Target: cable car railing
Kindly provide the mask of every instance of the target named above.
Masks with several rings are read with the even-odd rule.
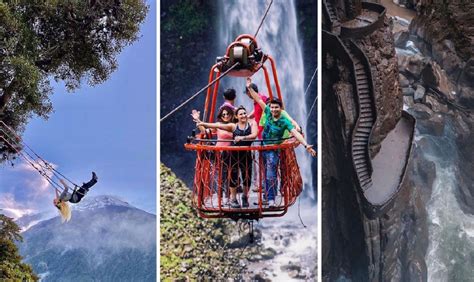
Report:
[[[246,146],[215,146],[219,142],[228,142],[233,140],[228,140],[209,138],[198,138],[191,138],[185,146],[186,149],[196,151],[195,175],[193,185],[193,205],[198,211],[201,217],[208,218],[226,217],[231,218],[256,219],[264,217],[272,217],[283,216],[287,211],[288,207],[294,204],[303,187],[301,177],[294,150],[300,143],[293,137],[267,140],[254,140],[252,145]],[[273,168],[276,173],[273,179],[276,183],[269,183],[266,177],[267,169],[263,155],[270,151],[276,151],[279,159],[277,167]],[[235,198],[239,206],[232,205],[231,187],[238,189]],[[283,142],[278,144],[263,145],[263,142]],[[272,206],[269,199],[271,193],[274,204]],[[245,197],[248,204],[246,207],[244,199]]]

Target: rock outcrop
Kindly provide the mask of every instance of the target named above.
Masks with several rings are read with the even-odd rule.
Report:
[[[472,115],[472,109],[474,109],[474,12],[474,3],[470,1],[458,1],[442,2],[425,0],[419,2],[417,15],[412,22],[409,28],[412,35],[417,39],[416,43],[424,55],[432,58],[432,65],[439,65],[444,72],[445,83],[439,83],[438,87],[441,91],[440,97],[442,101],[440,105],[447,104],[447,108],[436,106],[440,103],[426,101],[434,116],[439,113],[443,114],[447,113],[453,121],[455,138],[459,152],[459,162],[457,198],[463,210],[468,213],[474,214],[474,176],[472,172],[474,168],[474,155],[472,151],[474,147],[474,119]],[[439,122],[444,124],[444,119]]]
[[[323,41],[323,56],[322,117],[324,121],[322,130],[323,148],[323,197],[322,202],[323,218],[323,280],[333,281],[342,277],[348,278],[354,281],[422,281],[426,280],[426,265],[424,259],[427,247],[427,233],[426,214],[422,190],[427,180],[425,176],[433,173],[433,167],[429,162],[421,164],[409,163],[405,177],[400,184],[400,189],[384,208],[382,214],[370,215],[364,207],[363,193],[354,174],[353,159],[351,149],[352,135],[359,112],[364,113],[363,109],[358,109],[357,91],[361,92],[358,83],[351,79],[351,65],[341,56],[331,56],[331,49],[336,48]],[[382,25],[367,35],[353,39],[366,56],[369,62],[374,88],[373,95],[377,119],[371,133],[370,153],[374,159],[381,150],[381,145],[402,117],[403,96],[400,86],[397,60],[392,32],[392,20],[385,18]],[[325,1],[337,8],[338,14],[344,13],[345,1]],[[415,147],[413,155],[419,154],[419,149]],[[361,70],[355,67],[355,73]],[[345,25],[343,17],[341,25]]]

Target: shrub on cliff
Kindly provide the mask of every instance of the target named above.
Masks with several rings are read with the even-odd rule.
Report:
[[[229,232],[232,228],[232,223],[225,220],[208,220],[199,218],[196,212],[191,206],[191,192],[187,186],[169,169],[161,164],[160,203],[161,207],[160,216],[160,277],[165,280],[186,279],[194,280],[198,278],[203,278],[221,280],[227,278],[237,278],[240,272],[238,250],[227,247],[226,242],[230,242],[230,236]]]

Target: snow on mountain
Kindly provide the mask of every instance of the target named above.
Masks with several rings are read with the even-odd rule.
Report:
[[[109,206],[117,206],[133,208],[135,208],[129,204],[129,203],[122,200],[117,197],[108,195],[102,195],[98,196],[92,197],[87,196],[82,199],[78,204],[71,204],[72,209],[75,211],[83,211],[96,209],[103,208]]]

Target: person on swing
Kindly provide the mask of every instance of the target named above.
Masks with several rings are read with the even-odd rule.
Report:
[[[98,178],[95,172],[92,172],[92,177],[90,181],[81,185],[78,189],[74,189],[72,193],[68,191],[70,188],[64,180],[60,178],[60,181],[64,187],[63,191],[60,195],[58,190],[56,188],[56,197],[53,201],[54,205],[58,209],[63,221],[66,222],[70,220],[71,216],[71,211],[69,206],[66,202],[75,203],[79,203],[92,186],[96,185]]]

